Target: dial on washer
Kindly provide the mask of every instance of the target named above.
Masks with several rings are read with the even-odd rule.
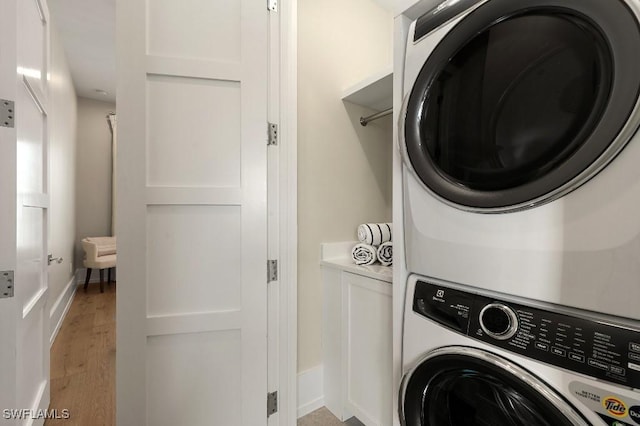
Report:
[[[480,325],[483,331],[488,335],[499,340],[505,340],[510,338],[517,332],[518,326],[518,319],[516,313],[509,307],[501,303],[491,303],[483,308],[480,313],[479,318]]]

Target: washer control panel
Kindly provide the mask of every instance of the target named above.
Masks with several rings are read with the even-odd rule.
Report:
[[[592,319],[587,316],[581,317],[504,301],[478,294],[470,293],[423,281],[417,281],[413,301],[414,312],[470,337],[536,360],[618,384],[640,389],[640,330]]]

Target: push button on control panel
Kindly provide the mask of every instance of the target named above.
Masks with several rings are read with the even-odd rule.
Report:
[[[535,348],[540,350],[547,351],[549,350],[549,345],[545,343],[541,342],[535,342]]]
[[[566,351],[563,349],[555,347],[552,347],[551,349],[551,353],[552,353],[559,356],[564,357],[566,356]]]
[[[640,353],[640,343],[630,342],[629,345],[629,350],[633,352]]]
[[[570,352],[568,358],[570,359],[577,362],[584,363],[585,361],[585,357],[582,355],[576,353]]]
[[[588,365],[592,367],[598,368],[604,370],[609,370],[609,366],[608,364],[595,359],[589,358],[588,361]]]

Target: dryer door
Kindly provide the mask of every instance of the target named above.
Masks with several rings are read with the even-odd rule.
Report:
[[[399,403],[402,426],[485,426],[576,426],[589,424],[571,405],[546,384],[522,368],[498,356],[479,349],[464,347],[449,347],[432,351],[411,371],[406,375],[402,383]]]
[[[636,14],[621,0],[491,0],[475,9],[462,19],[445,35],[426,60],[405,103],[403,136],[406,163],[429,190],[444,201],[459,208],[489,212],[528,208],[560,197],[586,181],[605,166],[624,146],[637,128],[640,117],[634,112],[640,90],[640,61],[636,60],[640,47],[640,31]],[[415,44],[429,37],[431,13],[416,24]],[[434,25],[443,23],[435,19]]]

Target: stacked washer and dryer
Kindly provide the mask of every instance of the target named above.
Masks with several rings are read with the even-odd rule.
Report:
[[[403,255],[401,281],[405,284],[401,358],[402,370],[398,404],[399,423],[409,426],[530,425],[640,425],[640,201],[640,0],[448,0],[410,23],[400,77],[403,101],[397,133],[402,162],[400,169]]]

